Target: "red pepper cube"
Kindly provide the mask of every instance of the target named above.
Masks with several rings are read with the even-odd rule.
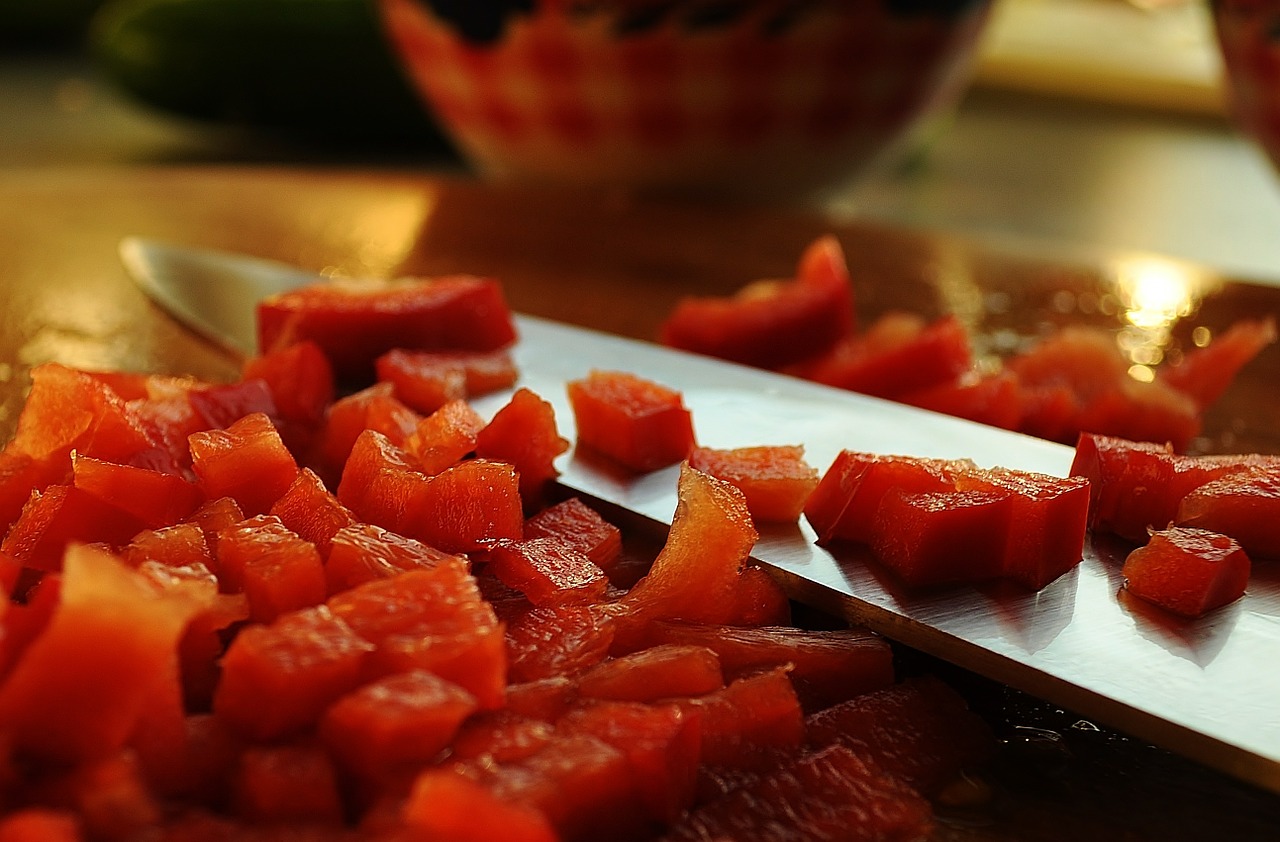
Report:
[[[989,726],[973,711],[956,691],[934,677],[912,679],[849,699],[811,715],[806,724],[809,743],[816,749],[838,744],[853,750],[884,777],[896,779],[931,796],[968,769],[975,768],[995,757],[999,745]]]
[[[64,484],[69,476],[65,466],[47,464],[38,461],[31,456],[18,450],[12,441],[0,451],[0,533],[5,533],[16,520],[34,492],[40,491],[52,484]]]
[[[1184,617],[1198,617],[1240,598],[1245,592],[1251,569],[1250,558],[1237,541],[1227,535],[1196,528],[1175,526],[1152,534],[1148,544],[1131,551],[1122,568],[1126,591]]]
[[[746,627],[665,621],[654,624],[651,639],[669,645],[704,647],[715,652],[725,674],[731,679],[764,669],[791,664],[789,676],[806,710],[818,710],[859,695],[890,686],[895,680],[892,648],[884,638],[859,628],[832,630],[808,630],[790,626]]]
[[[691,466],[734,485],[743,491],[752,516],[756,521],[787,522],[796,521],[819,481],[818,471],[805,461],[803,446],[757,446],[725,450],[699,447],[694,449],[689,458]]]
[[[330,595],[335,594],[366,582],[395,576],[410,570],[431,568],[446,560],[460,560],[457,556],[443,552],[420,542],[368,523],[353,523],[335,534],[325,566]]]
[[[1113,434],[1134,440],[1167,443],[1177,452],[1184,451],[1201,430],[1200,410],[1192,399],[1159,380],[1147,382],[1125,377],[1108,389],[1098,394],[1083,404],[1077,418],[1078,428],[1082,431],[1105,430]]]
[[[246,821],[261,824],[290,822],[324,826],[338,826],[344,821],[344,810],[336,769],[323,747],[310,744],[272,746],[250,746],[242,753],[232,778],[232,803],[235,814]]]
[[[491,548],[487,556],[489,568],[504,584],[521,592],[536,606],[596,604],[604,599],[609,585],[606,574],[587,557],[572,547],[554,538],[542,538],[522,541],[500,541]]]
[[[593,371],[585,378],[567,383],[568,395],[576,424],[578,444],[605,455],[636,472],[649,472],[684,460],[695,446],[692,418],[679,392],[629,373],[609,371]]]
[[[259,303],[257,310],[259,350],[265,354],[308,339],[318,344],[332,363],[336,379],[342,383],[370,382],[373,378],[375,358],[393,349],[456,350],[491,351],[507,346],[516,339],[514,324],[499,284],[492,279],[455,275],[429,279],[405,279],[388,282],[334,281],[278,294]]]
[[[270,622],[282,614],[322,603],[326,599],[327,590],[323,564],[316,547],[285,527],[277,517],[271,515],[255,516],[219,532],[217,542],[217,561],[221,586],[225,593],[245,593],[249,602],[251,618],[258,622]]]
[[[380,433],[368,429],[357,439],[345,466],[337,491],[337,499],[352,511],[357,518],[395,531],[403,531],[414,500],[423,493],[428,478],[411,465],[404,451]]]
[[[909,405],[1009,430],[1021,430],[1026,414],[1026,391],[1013,372],[1003,370],[992,374],[969,372],[954,380],[899,395],[896,399]]]
[[[422,832],[424,837],[454,840],[458,842],[489,842],[500,839],[506,842],[558,842],[561,838],[542,811],[531,805],[511,802],[498,792],[460,771],[449,767],[428,769],[418,776],[403,809],[403,821],[412,829]]]
[[[540,501],[548,483],[559,474],[553,461],[568,449],[570,443],[558,434],[553,406],[529,390],[522,388],[515,393],[510,401],[496,413],[489,423],[477,433],[476,449],[477,457],[510,463],[519,474],[521,495],[528,508]]]
[[[614,642],[616,623],[611,617],[588,606],[556,606],[528,609],[506,620],[505,652],[509,665],[510,680],[514,683],[531,682],[573,675],[605,661]]]
[[[189,440],[195,473],[200,487],[210,500],[225,496],[232,497],[247,515],[264,514],[285,493],[297,477],[299,469],[272,422],[265,414],[255,413],[243,417],[224,430],[213,430],[193,434]]]
[[[127,404],[108,385],[89,374],[55,363],[46,363],[31,370],[32,385],[18,419],[12,447],[41,462],[69,466],[70,451],[108,461],[123,463],[158,445],[128,409]]]
[[[1088,479],[1090,484],[1089,524],[1095,531],[1113,534],[1143,544],[1151,531],[1164,529],[1177,519],[1182,500],[1196,489],[1212,481],[1255,467],[1280,466],[1280,457],[1261,454],[1197,456],[1176,455],[1168,445],[1132,441],[1116,437],[1084,433],[1079,436],[1070,474]]]
[[[346,768],[369,780],[383,779],[395,770],[428,764],[448,747],[463,721],[478,709],[475,697],[460,687],[421,669],[383,678],[366,685],[339,699],[327,711],[319,728],[323,741]]]
[[[1254,559],[1280,559],[1280,540],[1276,527],[1280,513],[1280,466],[1252,468],[1228,474],[1193,490],[1180,503],[1176,520],[1178,525],[1200,528],[1229,535]]]
[[[347,622],[323,605],[285,615],[269,625],[251,625],[242,629],[231,643],[222,662],[223,674],[213,700],[214,713],[238,732],[254,740],[267,741],[298,734],[315,724],[326,709],[337,699],[358,687],[365,675],[367,658],[374,652],[374,644],[357,634]]]
[[[985,581],[1002,576],[1012,508],[1012,495],[1006,491],[957,491],[918,493],[895,491],[886,496],[878,512],[869,544],[876,559],[891,570],[910,587],[927,587]]]
[[[74,486],[52,485],[40,492],[33,494],[0,544],[0,552],[14,563],[36,570],[55,571],[61,569],[64,551],[73,543],[106,545],[113,548],[122,547],[147,526],[144,522],[126,512]]]
[[[482,459],[473,459],[461,463],[427,479],[416,491],[406,510],[402,530],[407,535],[447,552],[463,553],[487,548],[492,542],[503,539],[518,540],[523,536],[523,512],[518,475],[510,464]]]
[[[525,521],[524,534],[527,539],[550,537],[558,539],[574,547],[607,573],[618,559],[622,551],[621,530],[604,520],[599,514],[580,499],[574,497],[547,507]]]
[[[174,524],[191,514],[204,500],[204,495],[196,485],[180,476],[144,468],[107,462],[72,453],[73,486],[127,513],[150,528],[157,528]]]
[[[216,565],[202,529],[194,523],[180,523],[154,530],[146,530],[137,534],[121,552],[121,558],[130,566],[136,568],[148,561],[154,561],[175,568],[193,568],[198,565],[214,571]]]
[[[676,701],[686,713],[700,717],[702,730],[701,762],[705,765],[745,769],[756,769],[773,765],[777,754],[799,751],[805,738],[804,715],[786,668],[782,667],[754,674],[735,680],[723,689],[708,694]]]
[[[578,693],[585,698],[620,701],[651,702],[674,697],[703,695],[723,688],[726,684],[719,659],[714,651],[702,646],[667,644],[656,646],[608,660],[583,673],[577,680]]]
[[[740,490],[685,465],[681,469],[678,486],[678,504],[666,542],[646,575],[613,607],[619,627],[617,646],[624,651],[642,646],[647,624],[658,619],[681,619],[706,622],[725,622],[736,608],[736,593],[750,552],[758,536]]]
[[[107,756],[120,750],[134,732],[149,702],[176,674],[177,644],[194,611],[190,599],[165,595],[112,556],[89,547],[73,546],[67,551],[57,603],[38,636],[33,638],[0,687],[0,719],[6,723],[12,748],[31,758],[70,763]]]
[[[518,374],[509,351],[505,349],[486,352],[448,351],[419,351],[395,349],[379,357],[375,363],[378,380],[392,383],[398,398],[419,412],[431,413],[449,401],[482,395],[515,386]]]
[[[465,761],[488,757],[499,763],[507,763],[529,757],[555,738],[555,728],[548,719],[535,718],[525,713],[515,711],[508,706],[498,710],[481,712],[467,719],[460,727],[450,745],[450,755],[452,759]],[[562,710],[567,710],[570,704],[566,700]]]
[[[957,490],[1008,492],[1011,496],[1011,517],[1002,565],[1002,575],[1030,588],[1038,590],[1077,565],[1082,559],[1086,532],[1090,492],[1088,481],[1080,476],[1063,478],[1032,472],[998,468],[960,474],[957,478]]]
[[[506,682],[506,664],[502,628],[490,605],[483,600],[462,559],[445,559],[434,567],[406,572],[394,577],[370,581],[332,596],[327,603],[334,615],[345,620],[359,635],[377,646],[369,665],[369,674],[380,676],[422,669],[455,683],[474,695],[482,708],[500,707]]]
[[[0,819],[0,838],[12,842],[82,842],[81,821],[72,810],[41,807],[17,808]]]
[[[560,720],[556,729],[562,733],[590,735],[623,752],[631,768],[643,802],[652,819],[665,824],[675,823],[693,804],[697,795],[701,739],[701,721],[674,704],[641,704],[605,701],[579,706]]]
[[[397,399],[390,384],[381,383],[336,400],[326,411],[323,426],[316,445],[326,476],[339,476],[358,438],[367,430],[376,431],[397,447],[402,447],[421,420],[421,416]]]
[[[819,357],[799,364],[789,369],[791,373],[821,383],[870,395],[892,398],[954,381],[973,367],[972,351],[967,331],[955,316],[948,315],[927,324],[917,316],[899,313],[888,313],[861,334],[845,338]]]
[[[322,349],[313,342],[303,341],[273,352],[251,358],[245,362],[242,372],[243,381],[259,381],[265,384],[281,420],[314,427],[322,420],[325,410],[335,399],[335,389],[332,368]]]
[[[404,449],[417,469],[428,475],[435,475],[456,464],[475,451],[479,432],[485,425],[484,419],[468,404],[461,400],[447,403],[420,422],[404,443]]]
[[[909,493],[953,491],[955,473],[973,469],[973,463],[967,460],[952,460],[899,456],[884,456],[845,450],[839,453],[810,496],[803,511],[822,544],[845,541],[868,544],[880,506],[888,493],[898,490]]]
[[[764,568],[754,563],[748,563],[740,572],[737,589],[722,621],[729,624],[746,626],[791,625],[791,600],[775,577]]]
[[[342,529],[356,522],[353,514],[324,485],[319,476],[309,469],[303,469],[282,497],[274,503],[269,513],[279,518],[284,526],[317,547],[322,558],[327,558],[333,537]]]
[[[783,280],[765,280],[751,283],[729,297],[684,297],[660,327],[660,341],[668,346],[759,367],[777,368],[818,355],[852,332],[855,314],[852,287],[843,253],[836,238],[826,235],[808,246],[801,258],[794,278]]]
[[[273,419],[277,416],[277,409],[270,390],[265,382],[258,380],[250,380],[236,383],[201,386],[187,390],[186,394],[201,430],[225,429],[246,416],[254,414],[261,414]]]

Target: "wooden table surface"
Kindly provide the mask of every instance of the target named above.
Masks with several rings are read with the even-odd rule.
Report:
[[[1239,317],[1280,313],[1280,290],[1228,279],[1201,268],[1140,254],[1049,254],[1031,247],[982,245],[945,235],[885,229],[768,209],[658,205],[611,195],[505,190],[405,173],[215,167],[0,170],[0,435],[7,440],[16,422],[32,366],[51,360],[80,367],[187,373],[214,380],[236,376],[237,361],[191,335],[153,307],[125,276],[115,252],[121,236],[144,235],[201,246],[230,249],[348,275],[475,273],[499,277],[515,310],[643,339],[655,338],[658,323],[682,294],[728,292],[756,278],[789,276],[802,246],[821,233],[835,232],[847,251],[862,321],[893,307],[932,315],[953,311],[973,329],[981,350],[997,353],[1061,324],[1088,323],[1125,328],[1135,341],[1172,355],[1189,345],[1194,328],[1221,329]],[[1099,839],[1280,839],[1280,800],[1114,734],[1073,726],[1071,715],[965,676],[954,676],[1006,721],[1015,752],[1027,764],[1000,784],[1013,795],[1001,809],[944,825],[940,835],[957,838],[1073,839],[1086,833]],[[1272,347],[1250,366],[1208,416],[1199,451],[1280,451],[1280,347]]]

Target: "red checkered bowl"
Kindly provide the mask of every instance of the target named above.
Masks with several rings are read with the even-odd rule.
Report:
[[[945,118],[967,82],[991,0],[378,0],[390,41],[428,105],[467,158],[485,175],[560,183],[725,195],[801,195],[845,183],[880,159],[910,145],[935,118]]]
[[[1225,67],[1229,101],[1238,123],[1259,142],[1280,172],[1280,0],[1210,0],[1216,32]]]

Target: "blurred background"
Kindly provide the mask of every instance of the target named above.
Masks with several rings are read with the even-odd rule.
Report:
[[[1028,246],[1153,252],[1199,263],[1246,278],[1280,285],[1280,182],[1262,155],[1227,119],[1218,58],[1206,6],[1186,0],[995,0],[972,80],[958,106],[906,152],[883,162],[865,178],[839,185],[808,203],[826,212]],[[234,163],[406,169],[464,175],[473,172],[414,97],[380,33],[378,17],[362,0],[0,0],[0,178],[36,168]]]

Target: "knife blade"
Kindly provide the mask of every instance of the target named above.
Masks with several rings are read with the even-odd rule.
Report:
[[[894,640],[1062,706],[1097,722],[1192,758],[1258,786],[1280,792],[1280,669],[1280,575],[1258,572],[1243,600],[1194,622],[1172,621],[1119,598],[1122,550],[1092,537],[1080,566],[1036,593],[1000,584],[923,593],[906,591],[884,576],[859,548],[820,548],[807,522],[763,527],[752,557],[772,571],[791,597],[864,625]],[[810,462],[824,468],[843,448],[881,453],[972,459],[980,464],[1066,475],[1074,452],[1068,447],[812,383],[518,314],[515,359],[524,385],[552,403],[563,435],[574,440],[573,418],[564,386],[593,368],[631,371],[681,391],[693,415],[699,444],[724,448],[765,444],[803,444]],[[320,280],[319,275],[271,261],[131,238],[120,246],[126,267],[139,286],[166,311],[230,349],[253,353],[253,307],[266,294]],[[670,524],[675,509],[676,467],[635,477],[572,450],[558,462],[562,486],[659,524]],[[482,415],[494,413],[510,395],[498,394],[475,402]]]

